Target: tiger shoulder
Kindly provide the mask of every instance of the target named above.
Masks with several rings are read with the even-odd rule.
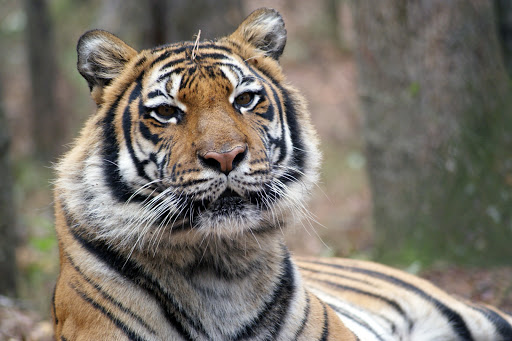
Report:
[[[262,8],[249,15],[232,34],[214,41],[180,42],[138,52],[113,34],[99,30],[88,31],[78,41],[78,71],[86,80],[97,109],[85,125],[70,151],[58,163],[54,196],[60,255],[60,272],[53,297],[52,313],[56,340],[429,340],[512,340],[511,317],[498,309],[460,300],[417,277],[378,264],[347,259],[291,258],[280,231],[289,221],[307,213],[305,207],[311,187],[317,182],[320,159],[317,137],[303,96],[286,81],[279,63],[287,38],[283,20],[277,11]]]

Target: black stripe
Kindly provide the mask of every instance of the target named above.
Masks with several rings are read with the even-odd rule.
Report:
[[[222,60],[225,59],[232,59],[232,57],[227,55],[223,53],[203,53],[200,48],[198,51],[198,55],[199,55],[201,59],[206,59],[206,58],[215,60],[216,61]]]
[[[135,65],[135,67],[139,67],[140,66],[144,63],[146,62],[147,58],[146,56],[142,56],[144,57],[140,58]]]
[[[332,264],[319,261],[305,260],[304,262],[322,265],[355,272],[361,273],[392,283],[412,292],[433,304],[436,308],[447,320],[452,327],[454,331],[461,339],[469,341],[474,340],[463,318],[456,312],[448,307],[440,301],[419,288],[398,278],[375,271],[360,268],[352,266],[348,266],[336,264]]]
[[[122,124],[125,143],[126,147],[128,150],[133,163],[136,168],[138,176],[139,176],[149,181],[153,180],[146,174],[143,165],[136,155],[132,143],[131,129],[132,125],[132,115],[130,107],[130,104],[134,101],[139,98],[142,90],[142,80],[138,79],[135,86],[130,94],[129,99],[129,104],[125,108],[123,113]]]
[[[135,86],[131,92],[129,96],[128,103],[127,107],[128,106],[134,101],[138,99],[141,95],[142,89],[142,74],[135,82]]]
[[[145,122],[141,121],[139,123],[139,130],[141,133],[142,137],[146,139],[147,140],[151,141],[154,145],[158,144],[161,140],[161,138],[159,134],[153,134],[149,129],[144,123]]]
[[[172,69],[171,71],[167,72],[159,77],[157,81],[161,81],[166,78],[172,74],[177,74],[182,72],[186,69],[182,67],[177,67],[179,68]],[[170,97],[172,97],[171,95]]]
[[[179,89],[185,89],[190,87],[190,85],[197,76],[197,75],[195,72],[197,71],[197,67],[195,65],[189,68],[188,67],[186,74],[183,75],[183,78],[187,77],[184,82],[182,78]]]
[[[209,49],[218,50],[226,52],[230,54],[234,54],[232,49],[228,47],[220,45],[213,43],[202,43],[199,45],[199,49]]]
[[[94,308],[98,310],[113,322],[130,340],[141,341],[146,340],[136,333],[120,320],[116,317],[103,306],[95,301],[84,292],[79,289],[71,283],[69,283],[69,286],[83,299],[94,307]]]
[[[268,341],[276,339],[282,327],[288,313],[289,308],[295,292],[295,280],[293,270],[293,265],[291,261],[287,250],[283,250],[286,252],[282,265],[282,272],[277,286],[270,300],[266,303],[252,323],[243,327],[243,330],[239,331],[233,340],[242,340],[257,336],[258,330],[267,330],[271,337]]]
[[[360,293],[361,294],[371,296],[377,299],[382,300],[387,304],[392,306],[392,308],[398,312],[408,324],[409,330],[412,330],[414,323],[403,310],[401,306],[395,301],[391,300],[379,295],[353,287],[325,280],[320,280],[313,277],[308,277],[313,281],[321,282],[329,285],[337,287],[343,290],[347,290]],[[332,276],[342,279],[353,281],[365,284],[373,287],[374,285],[369,281],[363,280],[363,279],[338,273],[327,271],[322,271],[304,267],[300,267],[300,269],[310,272]],[[396,325],[390,320],[383,318],[389,321],[392,331],[396,330]]]
[[[154,60],[152,61],[148,69],[149,69],[153,68],[156,64],[168,58],[174,54],[175,53],[174,50],[170,49],[172,50],[167,50]],[[157,50],[153,50],[153,52],[157,52]],[[165,47],[166,48],[169,46]]]
[[[60,339],[62,341],[68,341],[68,339],[63,336],[61,336]]]
[[[324,302],[320,301],[322,305],[323,308],[324,324],[322,328],[322,334],[320,340],[321,341],[327,341],[328,335],[329,337],[329,333],[328,322],[329,324],[328,317],[327,308]]]
[[[58,325],[59,321],[57,317],[55,301],[55,297],[56,293],[57,285],[55,285],[54,288],[52,295],[52,307],[54,319],[54,324],[57,325]]]
[[[163,95],[165,96],[165,94],[161,94],[163,93],[158,89],[159,90],[155,90],[147,94],[147,99],[150,99]]]
[[[174,44],[169,44],[157,47],[152,49],[152,53],[163,51],[161,50],[167,49],[171,56],[173,54],[178,54],[193,48],[195,43],[196,42],[187,41]],[[216,44],[214,43],[200,43],[198,47],[200,49],[215,49],[233,54],[233,50],[228,47]],[[238,47],[235,43],[230,42],[234,46]],[[166,58],[161,58],[164,59]]]
[[[159,68],[159,71],[161,71],[171,67],[176,66],[182,63],[187,62],[190,60],[187,58],[177,58],[179,59],[174,59],[165,64]],[[163,76],[160,76],[158,80],[163,79]],[[183,69],[183,67],[182,67],[178,69]],[[176,72],[171,70],[170,72]]]
[[[125,88],[110,107],[106,111],[105,117],[101,122],[103,133],[103,170],[106,181],[105,182],[111,191],[114,198],[115,198],[120,202],[125,202],[131,198],[132,201],[136,201],[143,202],[146,198],[139,194],[132,198],[133,190],[122,180],[118,166],[119,146],[119,141],[116,134],[114,121],[121,100],[125,95],[128,88]],[[137,79],[137,83],[141,82],[144,74],[142,71]],[[132,98],[136,96],[133,90],[130,96]]]
[[[123,203],[131,197],[131,189],[122,181],[119,169],[117,165],[119,152],[118,145],[118,141],[115,130],[114,123],[115,114],[121,99],[124,95],[126,90],[124,90],[119,96],[109,109],[106,116],[102,122],[104,135],[103,142],[103,154],[104,164],[103,168],[107,186],[111,189],[113,196]]]
[[[228,61],[222,61],[224,62],[216,61],[218,62],[214,62],[210,65],[215,66],[222,67],[226,67],[230,68],[235,69],[239,72],[237,73],[236,71],[235,73],[238,77],[238,73],[239,74],[243,75],[244,74],[242,69],[239,65],[231,63],[226,62]],[[227,78],[228,78],[223,72],[221,69],[222,74]],[[238,81],[240,82],[240,78]],[[239,84],[238,82],[237,86]]]
[[[374,298],[390,306],[391,307],[408,322],[409,326],[411,326],[412,322],[399,304],[395,301],[374,293],[363,290],[362,289],[346,285],[344,285],[330,281],[313,278],[308,278],[311,280],[316,282],[323,283],[341,290],[349,291],[370,297]]]
[[[296,109],[296,105],[294,101],[286,90],[279,85],[283,98],[284,96],[284,105],[286,113],[286,120],[289,128],[291,140],[294,147],[294,150],[291,151],[294,165],[301,171],[305,170],[304,169],[305,161],[306,149],[300,135],[301,129],[297,117]],[[300,177],[300,173],[296,173],[293,177]],[[284,182],[287,179],[283,179]]]
[[[116,252],[107,245],[98,241],[93,241],[85,239],[83,235],[74,228],[72,230],[73,223],[71,218],[67,212],[65,206],[61,203],[62,210],[67,222],[69,231],[76,241],[82,245],[86,250],[111,267],[112,269],[131,281],[145,290],[156,299],[168,321],[185,340],[193,340],[192,336],[183,323],[187,323],[198,332],[206,335],[204,328],[198,321],[194,321],[180,306],[173,297],[162,288],[158,282],[149,275],[137,264],[134,261],[127,259]]]
[[[151,63],[150,68],[156,64],[174,55],[175,56],[188,50],[190,51],[194,48],[194,44],[190,42],[184,42],[178,45],[168,45],[157,48],[152,50],[153,53],[163,51],[161,50],[168,49],[162,55],[158,57]],[[208,56],[210,55],[215,56],[215,55],[229,58],[229,56],[225,54],[225,52],[233,54],[232,50],[227,47],[211,44],[200,44],[198,48],[198,53],[199,57],[204,58],[205,55]],[[209,53],[203,54],[201,50],[206,50],[208,49],[221,51],[218,53]],[[183,58],[179,60],[182,62],[191,59],[187,58]],[[175,63],[173,60],[171,63]]]
[[[310,295],[308,291],[305,292],[306,296],[306,305],[303,319],[301,320],[300,327],[295,334],[294,339],[296,341],[303,332],[306,326],[309,319],[310,312],[311,308],[311,302]]]
[[[258,115],[271,122],[272,120],[273,122],[275,114],[274,111],[274,107],[270,102],[267,108],[267,111],[263,113],[260,113],[254,112]],[[266,98],[268,98],[268,94],[264,87],[261,92],[261,96],[260,100],[255,106],[255,107]]]
[[[287,170],[279,179],[282,183],[286,184],[292,181],[296,181],[301,178],[304,170],[305,158],[306,150],[301,139],[299,125],[295,108],[295,104],[287,90],[265,71],[260,69],[256,69],[247,63],[246,64],[252,72],[258,75],[266,77],[269,81],[275,103],[277,104],[281,127],[281,140],[273,139],[269,136],[269,142],[280,148],[280,154],[277,163],[281,163],[288,153],[291,153],[293,165],[298,168],[299,172],[290,170]],[[289,132],[291,141],[294,148],[290,151],[287,150],[286,142],[285,117]],[[278,89],[283,98],[284,104],[282,102],[277,92]],[[275,193],[276,198],[280,197],[279,193]]]
[[[331,304],[329,306],[338,314],[342,315],[363,327],[364,328],[369,332],[373,334],[378,340],[384,341],[380,335],[373,329],[371,325],[370,325],[365,321],[355,316],[351,313],[341,309],[342,308],[335,305]]]
[[[334,272],[318,270],[301,266],[299,268],[302,270],[309,272],[323,274],[338,277],[338,278],[350,280],[369,285],[372,285],[372,282],[356,277],[338,273]]]
[[[512,326],[501,316],[497,313],[491,309],[479,305],[477,306],[471,306],[471,307],[484,315],[495,327],[497,331],[501,336],[503,340],[512,340]]]
[[[133,318],[146,329],[153,334],[156,334],[156,331],[147,324],[142,318],[113,297],[104,291],[102,287],[97,283],[96,283],[90,278],[82,272],[80,268],[76,265],[72,259],[69,254],[65,254],[66,257],[75,271],[81,275],[84,280],[88,283],[105,299],[120,309],[120,310]]]
[[[286,89],[267,72],[261,69],[256,69],[246,62],[246,66],[254,73],[263,75],[270,81],[273,86],[271,86],[275,100],[278,105],[282,129],[282,140],[280,144],[278,144],[282,151],[278,162],[282,162],[287,152],[285,141],[285,133],[283,112],[285,112],[286,120],[290,133],[290,137],[294,148],[291,152],[294,166],[297,167],[300,172],[292,171],[288,170],[286,174],[279,178],[284,184],[288,183],[294,179],[300,179],[304,170],[306,154],[306,149],[300,135],[301,129],[297,117],[295,101]],[[276,87],[281,94],[284,100],[284,108],[275,89]],[[275,143],[277,141],[271,141]]]
[[[277,161],[278,164],[281,163],[287,154],[287,149],[285,137],[286,133],[284,125],[284,109],[279,96],[275,87],[277,85],[273,83],[274,86],[269,86],[272,92],[273,101],[277,107],[277,111],[279,116],[281,129],[281,139],[276,139],[272,138],[268,133],[266,134],[268,138],[269,143],[279,147],[280,151],[279,159]],[[271,101],[271,106],[273,105]]]

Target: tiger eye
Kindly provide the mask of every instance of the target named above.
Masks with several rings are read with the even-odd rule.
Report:
[[[163,117],[169,117],[174,115],[175,113],[176,115],[176,108],[172,106],[161,105],[163,106],[159,106],[156,111],[158,115],[162,116]]]
[[[240,106],[246,106],[250,104],[252,102],[253,98],[254,95],[252,93],[246,92],[239,95],[235,98],[235,103]]]

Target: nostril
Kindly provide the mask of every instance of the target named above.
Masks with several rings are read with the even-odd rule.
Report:
[[[205,158],[204,156],[203,161],[205,164],[205,165],[211,168],[217,169],[221,169],[221,165],[219,161],[218,161],[210,155],[207,158],[205,154]]]
[[[243,150],[238,152],[232,162],[232,167],[233,169],[237,167],[240,162],[244,159],[247,153],[247,148],[243,148]]]

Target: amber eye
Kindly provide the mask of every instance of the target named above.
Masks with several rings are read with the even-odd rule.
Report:
[[[177,114],[177,108],[172,106],[164,105],[162,105],[156,108],[156,113],[162,117],[165,118],[169,118]]]
[[[246,92],[239,95],[235,98],[235,104],[240,107],[244,107],[249,106],[252,102],[254,98],[254,93],[248,92]]]
[[[180,122],[183,118],[184,114],[182,110],[177,107],[170,105],[165,104],[154,108],[146,108],[150,116],[161,123],[165,124],[170,123],[176,124]]]

